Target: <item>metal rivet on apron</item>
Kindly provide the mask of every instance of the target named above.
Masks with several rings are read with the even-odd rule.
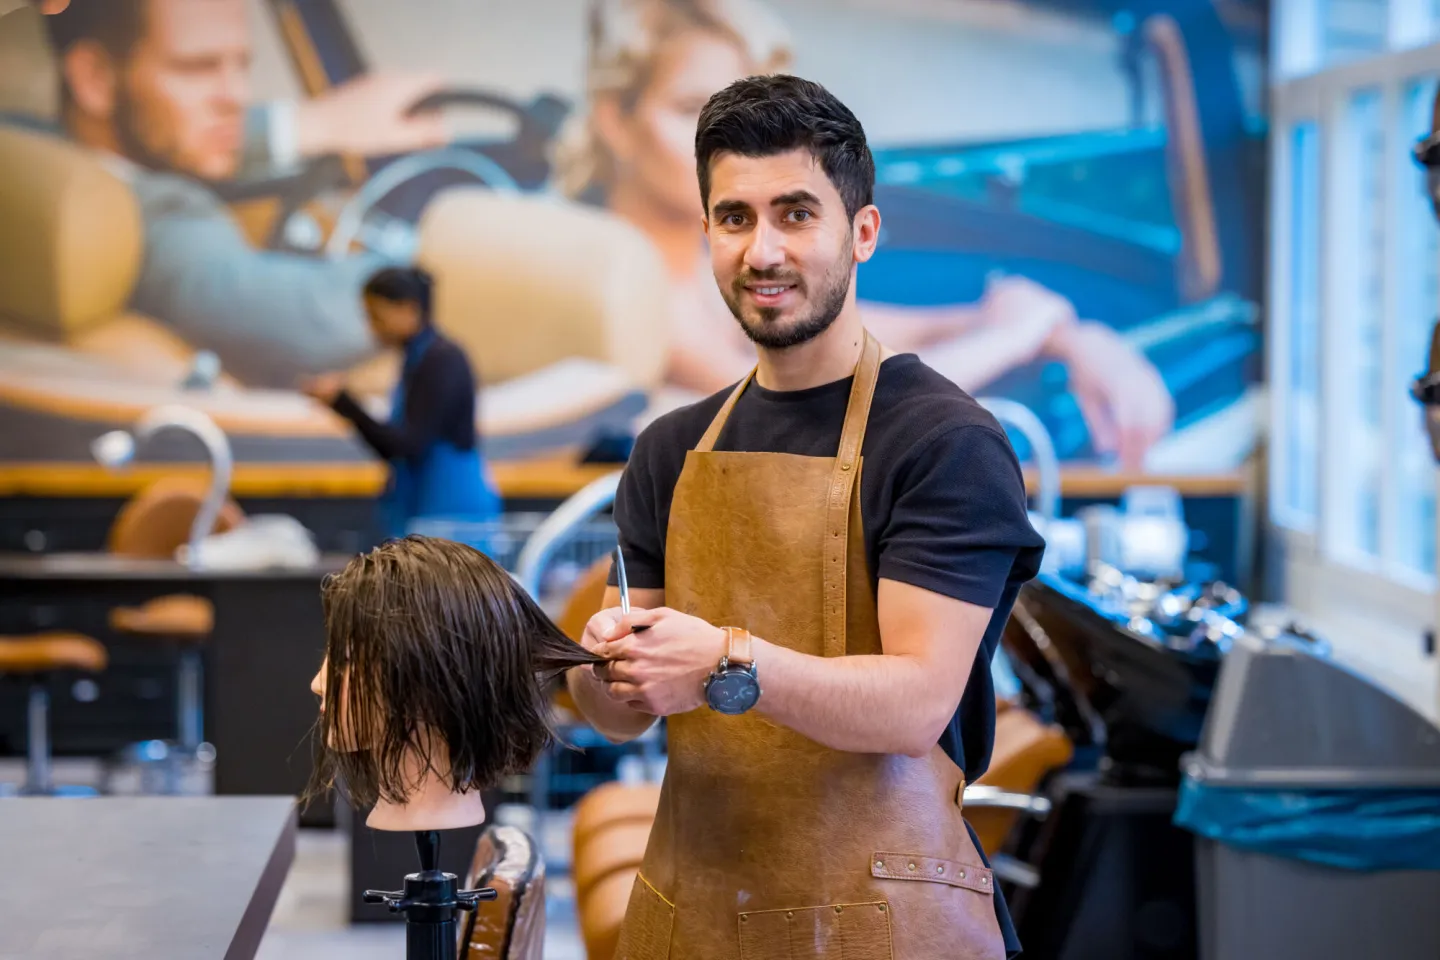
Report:
[[[981,880],[982,885],[988,885],[989,881],[989,877],[982,877]]]
[[[850,463],[842,463],[842,471],[848,471],[850,468]]]
[[[742,914],[740,918],[742,923],[743,922],[748,922],[748,915],[744,914]]]
[[[882,904],[878,906],[878,910],[883,913],[887,910],[886,905]]]
[[[959,879],[963,880],[966,878],[966,874],[964,870],[961,870],[958,875]]]
[[[907,864],[907,868],[910,872],[916,870],[916,865],[913,861]]]
[[[843,912],[843,906],[837,904],[834,909],[837,914],[838,914]]]
[[[793,919],[794,916],[793,911],[787,911],[786,915],[788,919]]]
[[[937,873],[941,875],[945,874],[945,869],[943,865],[937,867]]]
[[[884,868],[885,865],[883,860],[878,860],[874,862],[876,868]]]

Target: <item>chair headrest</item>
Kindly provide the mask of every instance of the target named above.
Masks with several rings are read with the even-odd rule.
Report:
[[[663,375],[668,344],[669,312],[665,268],[657,250],[639,230],[608,212],[549,197],[509,194],[469,187],[449,190],[429,203],[419,225],[418,261],[436,276],[435,323],[465,348],[483,379],[492,383],[522,376],[568,357],[584,357],[606,362],[624,370],[638,387],[658,385]]]
[[[111,173],[94,153],[56,137],[0,125],[0,250],[0,318],[58,340],[118,314],[127,301],[140,268],[143,246],[143,229],[138,202],[127,184]]]

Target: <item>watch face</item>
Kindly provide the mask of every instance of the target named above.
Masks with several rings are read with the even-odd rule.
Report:
[[[732,671],[713,676],[707,688],[707,697],[710,707],[720,713],[730,715],[742,714],[752,708],[758,700],[760,691],[758,681],[751,673],[742,671]]]

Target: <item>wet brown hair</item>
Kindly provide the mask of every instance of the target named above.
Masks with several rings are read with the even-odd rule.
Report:
[[[568,668],[601,661],[562,633],[518,583],[489,557],[465,544],[412,534],[355,557],[343,570],[327,578],[322,589],[328,662],[323,710],[315,732],[318,756],[307,798],[321,796],[340,780],[356,807],[407,801],[406,754],[415,753],[421,771],[431,771],[459,793],[492,787],[504,777],[526,771],[555,737],[549,701],[551,686]],[[331,744],[358,744],[357,750],[338,749]]]

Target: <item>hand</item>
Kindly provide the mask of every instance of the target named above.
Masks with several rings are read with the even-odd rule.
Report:
[[[1052,354],[1067,365],[1070,381],[1098,453],[1117,454],[1124,470],[1142,470],[1147,451],[1172,429],[1175,403],[1154,365],[1107,325],[1084,321],[1055,340]]]
[[[410,106],[446,85],[441,77],[429,74],[379,74],[359,77],[297,106],[296,119],[299,152],[306,157],[330,154],[351,154],[363,156],[402,154],[441,146],[450,142],[451,135],[443,116],[433,110],[409,115]]]
[[[1074,327],[1077,322],[1075,309],[1067,299],[1043,286],[1019,276],[1008,276],[990,282],[978,306],[983,322],[1004,329],[1007,344],[1017,351],[1016,364],[1027,363],[1042,353],[1048,343],[1062,331]]]
[[[702,620],[665,607],[646,611],[632,609],[630,616],[613,619],[592,651],[611,662],[595,667],[595,675],[605,683],[606,695],[633,708],[658,717],[688,712],[705,705],[704,684],[724,656],[727,639],[723,630]],[[619,611],[604,611],[590,622],[595,626],[598,619]],[[644,631],[634,632],[637,626],[645,626]]]
[[[299,390],[306,395],[327,406],[332,406],[344,386],[344,378],[342,374],[336,373],[327,373],[310,378],[302,382]]]

